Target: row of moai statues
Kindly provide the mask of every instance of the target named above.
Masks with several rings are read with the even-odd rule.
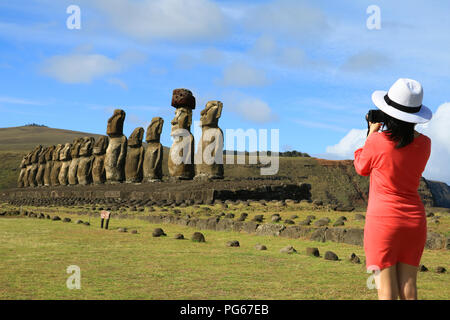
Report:
[[[107,136],[102,136],[96,141],[91,137],[77,138],[72,143],[60,144],[48,147],[38,146],[24,157],[21,163],[17,187],[55,186],[60,185],[79,185],[127,182],[131,183],[152,182],[161,181],[162,177],[163,147],[159,140],[163,128],[164,120],[159,117],[153,118],[147,129],[146,137],[147,147],[143,146],[144,131],[142,127],[136,128],[128,139],[123,135],[123,126],[126,114],[123,110],[117,109],[107,122]],[[174,119],[171,121],[173,142],[169,152],[168,167],[170,176],[179,180],[198,178],[222,179],[224,174],[223,163],[223,132],[218,126],[218,121],[221,115],[223,104],[219,101],[209,101],[201,112],[202,135],[197,154],[194,154],[194,138],[191,133],[192,111],[195,107],[195,98],[188,89],[174,89],[172,100],[172,106],[176,108]]]

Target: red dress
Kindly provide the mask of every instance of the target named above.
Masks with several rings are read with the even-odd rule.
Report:
[[[427,232],[425,209],[418,192],[420,180],[431,152],[431,141],[426,135],[421,135],[415,138],[412,143],[402,148],[396,149],[396,142],[391,141],[385,132],[377,132],[371,134],[366,141],[364,147],[355,151],[354,167],[359,175],[370,176],[370,184],[369,197],[364,232],[364,246],[366,257],[366,267],[371,269],[377,267],[381,270],[394,265],[400,262],[414,266],[419,266],[426,240]]]

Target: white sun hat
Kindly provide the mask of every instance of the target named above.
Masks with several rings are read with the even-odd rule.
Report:
[[[372,101],[380,110],[394,118],[411,123],[425,123],[431,120],[432,116],[432,111],[426,106],[422,105],[423,95],[423,90],[422,86],[418,81],[410,79],[400,78],[391,87],[388,92],[384,91],[375,91],[372,95]]]

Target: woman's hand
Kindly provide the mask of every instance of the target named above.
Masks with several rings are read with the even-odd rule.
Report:
[[[372,133],[377,132],[379,131],[382,125],[381,123],[375,123],[369,122],[369,127],[370,127],[368,136],[370,136]]]

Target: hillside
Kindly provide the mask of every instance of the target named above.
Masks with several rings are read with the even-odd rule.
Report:
[[[19,152],[30,151],[37,145],[54,145],[62,143],[72,142],[75,138],[87,136],[91,136],[97,138],[101,135],[75,131],[37,126],[19,126],[21,127],[0,128],[0,151],[8,151]]]
[[[272,179],[294,183],[303,182],[311,184],[312,199],[335,205],[362,207],[366,206],[369,187],[369,179],[356,174],[352,161],[333,161],[307,157],[289,157],[280,157],[279,173],[275,176],[260,176],[260,164],[252,165],[225,165],[225,179],[236,180]],[[79,137],[88,136],[98,137],[99,135],[81,132],[43,127],[26,126],[24,127],[0,128],[0,189],[11,188],[15,187],[18,174],[18,169],[22,156],[37,144],[48,145],[70,142]],[[450,187],[444,183],[429,181],[422,179],[419,191],[425,204],[431,206],[450,207]],[[168,176],[167,161],[163,161],[163,175]],[[168,158],[168,148],[164,147],[164,159]]]

